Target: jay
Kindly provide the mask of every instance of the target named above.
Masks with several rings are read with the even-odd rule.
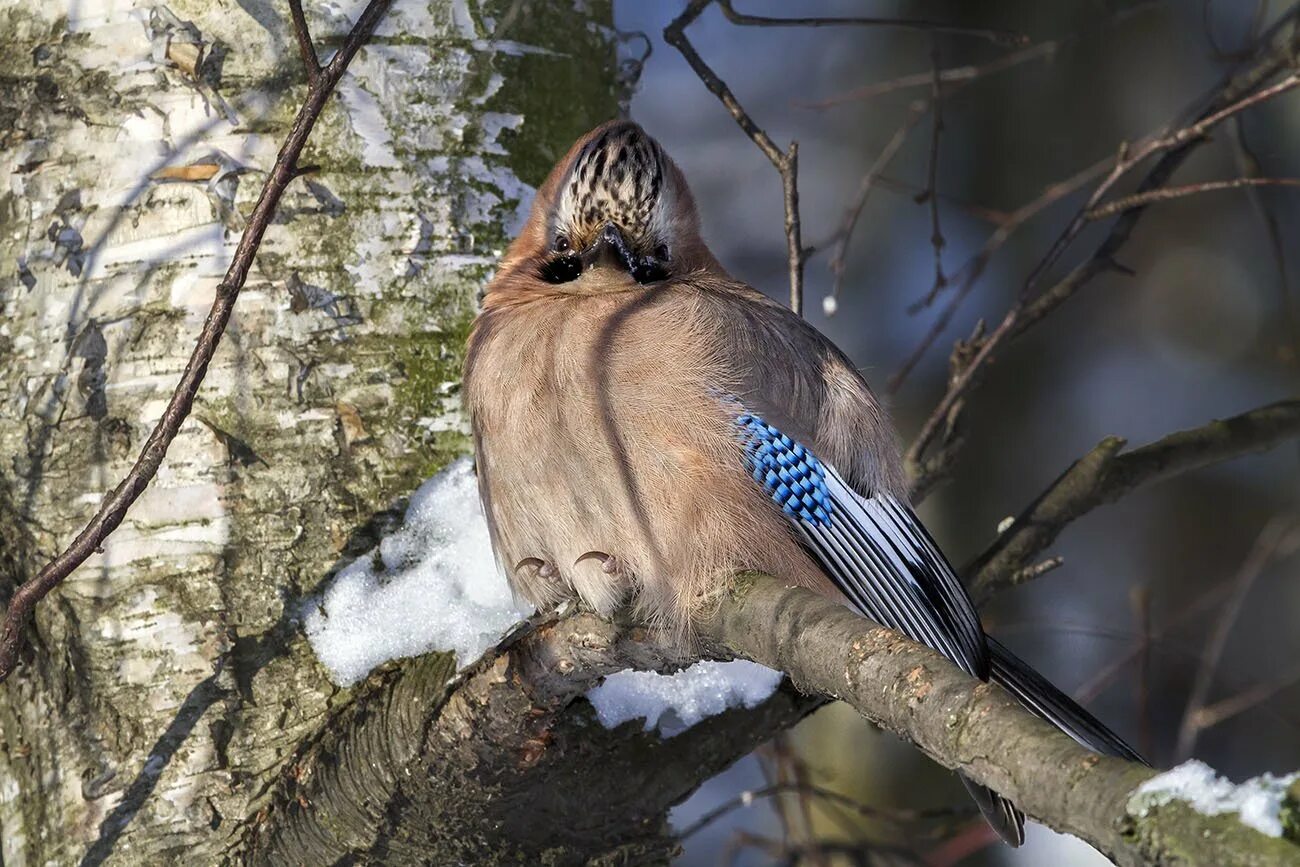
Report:
[[[529,220],[503,257],[469,337],[464,381],[483,500],[495,550],[516,593],[543,609],[575,598],[603,615],[627,605],[643,621],[690,640],[693,624],[732,575],[751,569],[836,597],[872,620],[938,650],[973,677],[999,684],[1030,709],[1095,751],[1140,760],[1125,742],[984,632],[964,585],[908,504],[899,455],[887,413],[847,357],[806,321],[728,274],[703,242],[693,198],[682,173],[656,141],[633,122],[615,121],[598,127],[576,142],[538,191]],[[963,777],[986,818],[1011,846],[1023,842],[1023,816],[1009,800]]]

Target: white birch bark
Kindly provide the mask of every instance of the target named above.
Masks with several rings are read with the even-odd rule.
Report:
[[[333,688],[300,633],[297,608],[341,560],[369,547],[397,500],[466,444],[457,396],[462,345],[478,291],[544,170],[578,133],[617,110],[608,2],[575,0],[525,4],[508,0],[399,0],[353,64],[301,161],[321,166],[287,193],[195,406],[155,480],[108,544],[39,607],[26,661],[0,692],[0,851],[5,865],[236,860],[274,785],[349,693]],[[172,0],[166,5],[125,0],[3,1],[0,5],[0,228],[0,578],[6,593],[67,542],[130,465],[180,374],[249,207],[305,88],[284,2]],[[324,56],[363,4],[308,3],[308,20]]]

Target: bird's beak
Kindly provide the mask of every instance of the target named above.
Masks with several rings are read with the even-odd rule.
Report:
[[[632,250],[620,230],[612,223],[606,223],[595,242],[582,252],[580,256],[584,272],[593,268],[614,268],[630,273],[634,271],[636,264]]]

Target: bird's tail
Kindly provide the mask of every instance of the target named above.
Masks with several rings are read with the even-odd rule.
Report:
[[[1146,764],[1142,756],[1112,731],[996,640],[987,638],[991,661],[990,679],[1012,694],[1027,709],[1055,725],[1082,745],[1096,752]],[[986,820],[1008,845],[1015,847],[1024,843],[1024,815],[1010,800],[962,775],[961,779]]]
[[[990,637],[987,641],[991,659],[990,679],[1012,694],[1020,703],[1037,715],[1055,725],[1082,745],[1096,752],[1146,764],[1145,759],[1122,739],[1000,643]]]
[[[959,777],[987,822],[1005,843],[1013,848],[1022,845],[1024,841],[1024,814],[1007,798],[959,773]]]

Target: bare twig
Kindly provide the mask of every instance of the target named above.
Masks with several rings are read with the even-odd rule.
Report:
[[[321,73],[320,62],[311,37],[302,6],[302,0],[289,0],[289,4],[294,33],[300,56],[307,73],[309,85],[315,85]]]
[[[932,108],[931,123],[931,139],[926,189],[916,201],[929,201],[932,233],[930,239],[934,255],[934,280],[930,295],[938,294],[948,283],[943,270],[942,253],[945,242],[941,229],[937,179],[938,175],[939,151],[940,140],[943,129],[940,76],[940,53],[937,35],[932,39],[932,63],[933,69],[931,99]]]
[[[1282,355],[1291,365],[1300,365],[1300,309],[1293,294],[1281,227],[1274,211],[1269,207],[1259,189],[1247,187],[1247,194],[1253,208],[1267,233],[1270,250],[1277,268],[1279,297],[1284,319],[1285,342]],[[1263,177],[1263,170],[1259,159],[1251,147],[1247,138],[1242,117],[1233,117],[1234,145],[1234,156],[1242,175],[1249,177]]]
[[[871,191],[910,133],[917,125],[929,106],[924,100],[912,103],[907,116],[864,175],[854,200],[846,210],[840,227],[833,238],[834,245],[829,265],[832,275],[831,298],[838,298],[846,265],[847,249]]]
[[[1181,720],[1175,749],[1174,762],[1181,762],[1190,757],[1201,729],[1198,717],[1207,701],[1219,663],[1231,632],[1238,618],[1246,597],[1265,567],[1277,557],[1289,555],[1300,543],[1300,525],[1293,519],[1274,519],[1268,523],[1260,533],[1251,551],[1231,582],[1232,591],[1210,633]]]
[[[741,128],[778,171],[782,181],[790,290],[790,308],[802,316],[803,302],[803,278],[807,252],[802,246],[797,186],[798,152],[797,142],[792,142],[788,150],[783,152],[747,113],[725,82],[705,63],[686,36],[685,30],[713,0],[691,0],[686,9],[664,29],[664,40],[679,51],[709,91],[719,99]],[[730,6],[724,3],[724,12]]]
[[[1045,41],[1010,52],[989,62],[948,68],[941,71],[940,80],[944,85],[963,84],[1037,60],[1050,60],[1056,57],[1065,46],[1080,39],[1083,33],[1075,33],[1059,39]],[[900,90],[923,87],[931,84],[933,72],[925,71],[871,84],[813,102],[795,102],[798,106],[815,109],[825,109],[849,102],[871,99]],[[1164,0],[1146,0],[1141,2],[1115,9],[1101,22],[1104,27],[1111,27],[1161,4]]]
[[[1216,726],[1235,716],[1260,704],[1283,690],[1300,682],[1300,666],[1293,666],[1277,677],[1197,710],[1192,716],[1192,723],[1199,732]]]
[[[996,227],[1004,225],[1011,218],[1011,212],[979,204],[948,193],[939,192],[939,198],[961,211],[980,221],[988,223]],[[876,178],[876,183],[882,188],[914,198],[925,191],[923,186],[888,175],[882,174]]]
[[[1135,689],[1136,694],[1135,699],[1138,709],[1140,746],[1145,755],[1152,755],[1154,750],[1151,723],[1151,651],[1153,646],[1151,616],[1151,592],[1149,584],[1143,583],[1133,589],[1130,595],[1139,632],[1141,650]]]
[[[1237,416],[1173,434],[1145,446],[1121,453],[1125,441],[1115,436],[1106,439],[1070,467],[1019,516],[966,570],[974,597],[980,602],[1013,585],[1027,563],[1048,547],[1069,523],[1104,503],[1113,502],[1136,488],[1211,464],[1271,448],[1283,442],[1300,437],[1300,399],[1268,405]]]
[[[1039,280],[1060,258],[1087,224],[1087,215],[1121,179],[1145,159],[1156,154],[1164,154],[1139,186],[1139,194],[1162,187],[1191,151],[1218,123],[1300,85],[1300,73],[1292,72],[1269,86],[1261,86],[1290,66],[1292,45],[1285,41],[1262,56],[1254,66],[1215,88],[1195,121],[1163,135],[1154,137],[1136,147],[1122,146],[1112,168],[1025,281],[1019,295],[997,326],[969,352],[952,374],[947,389],[907,451],[905,459],[912,482],[913,498],[921,499],[951,462],[955,441],[956,424],[964,398],[1003,343],[1020,334],[1050,313],[1099,273],[1116,269],[1115,256],[1129,237],[1144,209],[1140,206],[1124,212],[1091,257],[1050,288],[1038,292]],[[926,456],[942,435],[937,454],[927,462]]]
[[[1140,661],[1148,649],[1178,627],[1218,605],[1228,594],[1231,588],[1217,584],[1205,591],[1199,596],[1183,606],[1179,611],[1165,622],[1150,629],[1148,633],[1135,640],[1113,660],[1094,673],[1092,677],[1074,691],[1074,699],[1084,705],[1088,705],[1121,674],[1127,671],[1135,661]]]
[[[317,120],[341,76],[389,6],[392,0],[371,0],[339,49],[310,85],[308,92],[264,185],[223,280],[216,288],[215,298],[179,383],[130,472],[103,501],[98,511],[67,548],[15,591],[7,610],[0,639],[0,682],[5,681],[16,665],[22,644],[22,631],[40,600],[99,549],[107,537],[120,525],[127,512],[157,472],[170,445],[190,411],[224,331],[264,235],[285,189],[296,175],[296,163]]]
[[[1058,568],[1064,564],[1064,558],[1060,556],[1054,556],[1017,570],[1012,579],[1013,583],[1018,585],[1032,581]]]
[[[791,794],[800,794],[845,808],[865,818],[884,820],[896,825],[929,820],[969,816],[974,814],[973,809],[966,807],[949,807],[919,810],[910,810],[868,805],[834,790],[807,783],[785,783],[743,792],[706,813],[678,834],[680,839],[689,838],[728,814],[761,800]]]
[[[926,853],[924,861],[926,867],[954,867],[963,863],[973,855],[999,842],[998,835],[986,821],[977,821],[969,824],[938,846]]]
[[[967,83],[994,73],[1010,69],[1036,59],[1050,59],[1057,53],[1062,44],[1058,39],[1033,45],[1005,55],[985,64],[954,67],[940,70],[938,76],[942,85]],[[802,107],[814,109],[824,109],[850,102],[867,100],[900,90],[932,85],[935,75],[933,71],[912,74],[858,88],[817,101],[796,103]]]
[[[1275,186],[1300,187],[1300,179],[1280,178],[1244,177],[1225,181],[1213,181],[1175,187],[1166,187],[1124,197],[1089,210],[1085,215],[1086,220],[1093,221],[1115,216],[1123,212],[1151,204],[1208,192],[1254,187]]]
[[[917,30],[980,38],[1001,45],[1024,45],[1028,38],[1023,34],[1012,31],[987,28],[972,28],[921,19],[899,19],[868,17],[811,17],[777,18],[740,13],[733,8],[732,0],[718,0],[718,4],[724,14],[731,23],[743,26],[776,27],[811,27],[862,26]]]
[[[989,237],[981,248],[957,273],[952,281],[957,289],[925,335],[888,381],[887,391],[890,395],[896,393],[921,359],[947,328],[955,314],[985,271],[993,256],[1021,226],[1050,206],[1075,192],[1101,174],[1111,162],[1107,159],[1097,162],[1065,180],[1047,187],[1038,197],[1010,213]],[[936,300],[937,292],[932,291],[909,307],[909,312],[916,313]]]
[[[779,732],[759,753],[768,759],[763,762],[765,775],[770,786],[788,788],[787,794],[794,797],[797,813],[790,809],[785,795],[774,798],[774,808],[782,829],[782,841],[787,846],[814,844],[816,840],[812,818],[812,810],[803,763],[792,748],[787,732]],[[825,858],[820,852],[814,852],[810,860],[813,867],[825,867]]]

